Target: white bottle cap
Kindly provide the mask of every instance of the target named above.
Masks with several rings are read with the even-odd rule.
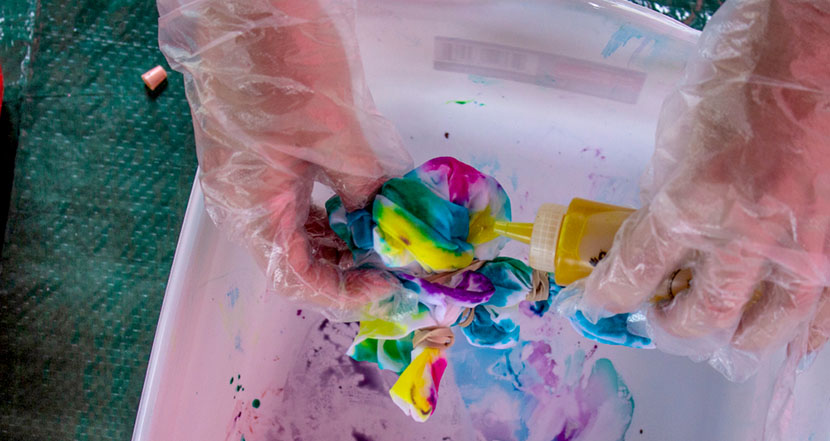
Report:
[[[555,253],[561,225],[563,218],[567,212],[567,207],[562,205],[554,204],[543,204],[538,211],[533,226],[531,238],[529,257],[529,265],[535,269],[547,272],[554,272],[555,266]]]

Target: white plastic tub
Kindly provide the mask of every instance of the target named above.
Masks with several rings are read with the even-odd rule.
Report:
[[[541,202],[565,202],[576,196],[636,207],[637,180],[650,155],[660,103],[677,80],[698,33],[652,12],[622,2],[416,2],[376,0],[359,2],[358,31],[368,81],[379,110],[396,124],[417,162],[448,153],[497,177],[512,198],[515,220],[529,220]],[[198,181],[194,185],[167,288],[134,431],[133,440],[462,440],[495,439],[500,429],[493,424],[507,412],[497,400],[469,403],[468,372],[447,369],[437,410],[428,423],[419,424],[402,415],[385,392],[395,380],[373,366],[355,363],[342,355],[357,327],[325,322],[322,317],[263,292],[264,277],[243,249],[227,241],[207,217]],[[741,385],[729,383],[710,367],[654,351],[602,346],[593,352],[593,342],[577,337],[563,319],[549,316],[547,325],[562,329],[551,343],[556,363],[580,353],[588,370],[597,358],[608,358],[631,392],[635,405],[626,440],[760,440],[760,421],[751,417],[769,401],[768,373]],[[787,440],[830,440],[830,382],[826,376],[830,359],[826,352],[800,377]],[[533,439],[551,439],[558,434],[536,429]],[[521,256],[523,249],[509,245],[507,254]],[[498,439],[513,439],[517,436],[507,430]],[[450,350],[471,351],[462,344]]]

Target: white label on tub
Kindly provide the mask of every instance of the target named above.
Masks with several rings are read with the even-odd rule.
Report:
[[[636,103],[647,74],[642,72],[564,56],[489,43],[446,37],[435,37],[434,68],[437,70],[472,74],[527,83],[570,91],[627,103]]]

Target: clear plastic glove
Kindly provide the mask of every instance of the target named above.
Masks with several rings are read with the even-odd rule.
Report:
[[[830,302],[826,288],[830,282],[830,70],[830,2],[823,0],[729,0],[701,34],[697,56],[687,64],[686,75],[678,90],[664,104],[658,129],[655,155],[642,181],[644,206],[623,224],[607,257],[576,287],[585,289],[578,305],[591,318],[646,309],[657,348],[708,360],[730,378],[741,379],[751,375],[759,357],[799,334],[809,333],[807,352],[817,350],[830,336]],[[690,288],[669,300],[653,303],[657,286],[679,268],[689,268],[694,272]]]
[[[413,166],[394,127],[377,113],[365,84],[354,31],[353,10],[340,2],[297,0],[159,0],[159,45],[173,68],[184,74],[186,90],[193,117],[201,183],[208,212],[218,226],[246,243],[267,275],[270,289],[323,306],[328,315],[342,318],[361,305],[394,292],[399,285],[395,278],[382,271],[354,268],[346,247],[327,227],[326,214],[311,207],[311,194],[315,180],[331,187],[350,209],[364,205],[383,182],[407,171]]]

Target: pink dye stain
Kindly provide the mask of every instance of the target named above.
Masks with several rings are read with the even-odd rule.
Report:
[[[449,200],[454,203],[461,205],[466,204],[470,198],[469,190],[473,187],[480,181],[485,179],[484,175],[474,168],[468,165],[449,157],[436,158],[420,167],[423,171],[435,179],[442,179],[445,175],[447,180],[449,193]]]
[[[435,386],[435,390],[437,391],[441,380],[447,366],[447,361],[444,357],[436,360],[431,365],[431,373]]]
[[[447,366],[447,361],[444,357],[437,359],[430,365],[430,373],[432,377],[434,387],[430,390],[430,394],[427,400],[431,409],[430,414],[434,413],[436,408],[439,388],[440,383]]]

